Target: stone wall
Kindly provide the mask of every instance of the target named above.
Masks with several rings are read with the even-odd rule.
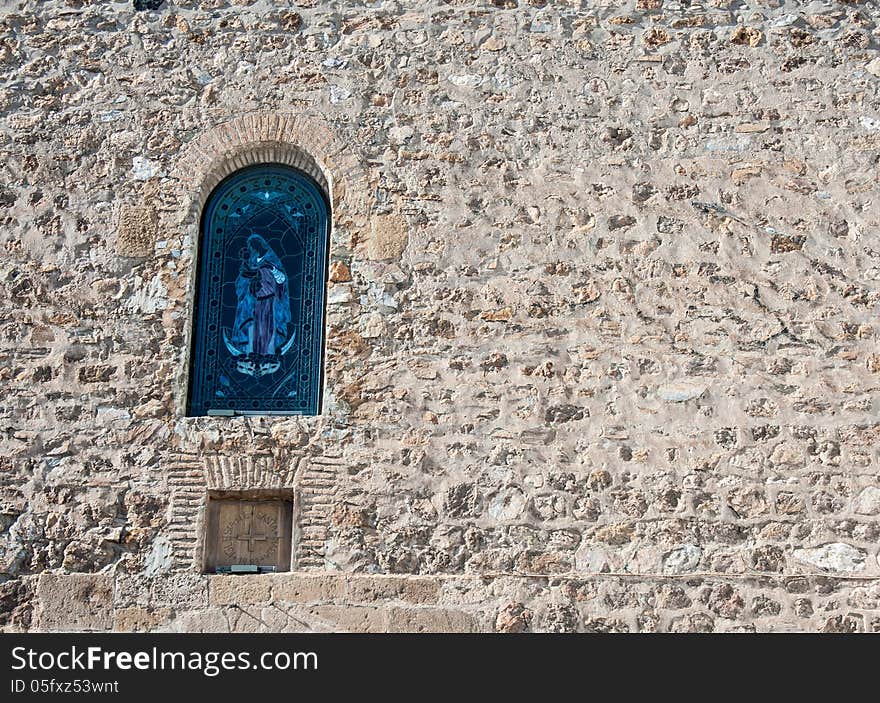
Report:
[[[7,1],[0,10],[0,241],[0,420],[0,628],[11,630],[873,631],[880,630],[880,402],[878,168],[880,157],[880,6],[876,2],[495,0],[491,2],[143,1]],[[198,214],[213,183],[242,164],[276,159],[312,170],[333,195],[324,415],[312,418],[186,418],[184,412]],[[289,490],[297,504],[293,573],[251,577],[206,576],[199,572],[207,491]]]

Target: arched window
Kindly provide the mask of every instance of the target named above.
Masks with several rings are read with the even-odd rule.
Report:
[[[284,414],[311,415],[320,413],[326,277],[330,226],[330,203],[315,180],[298,169],[276,163],[243,168],[226,178],[212,191],[202,214],[188,409],[188,415]]]

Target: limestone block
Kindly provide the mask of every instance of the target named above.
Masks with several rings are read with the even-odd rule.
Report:
[[[750,47],[754,47],[759,45],[763,38],[763,33],[759,30],[755,28],[742,26],[737,28],[732,34],[730,38],[730,43],[738,45],[745,45]]]
[[[158,219],[156,211],[152,207],[141,205],[122,205],[119,211],[117,227],[117,238],[116,249],[119,256],[132,257],[145,257],[152,254],[156,243]]]
[[[478,630],[477,626],[472,616],[464,611],[448,609],[432,608],[402,608],[392,607],[385,610],[385,632],[417,633],[438,632],[473,632]]]
[[[239,576],[225,575],[211,575],[209,579],[208,589],[210,605],[226,605],[259,604],[269,602],[271,595],[271,576],[265,575],[243,575]]]
[[[224,608],[211,608],[201,611],[191,611],[184,614],[173,623],[172,631],[199,633],[221,633],[230,631],[229,619]]]
[[[342,283],[349,282],[352,280],[350,271],[347,265],[341,261],[332,261],[330,267],[329,280],[334,283]]]
[[[375,216],[371,221],[369,238],[367,242],[367,257],[373,260],[395,260],[401,257],[408,243],[409,234],[407,222],[402,216],[392,214]]]
[[[847,572],[862,571],[865,567],[865,552],[845,543],[832,543],[813,548],[798,549],[793,552],[796,559],[828,571]]]
[[[658,396],[663,400],[669,402],[685,402],[702,396],[707,387],[705,384],[684,381],[665,384],[658,389]]]
[[[527,631],[531,618],[531,612],[520,603],[512,602],[504,606],[498,613],[495,623],[495,628],[496,632],[509,633],[515,633]]]
[[[260,617],[262,609],[258,607],[250,606],[231,608],[227,609],[225,614],[229,623],[230,632],[239,633],[256,633],[261,631],[263,627]]]
[[[440,585],[436,579],[414,577],[360,576],[353,576],[346,579],[347,589],[346,597],[350,602],[365,603],[387,600],[398,600],[419,604],[436,603]]]
[[[112,576],[107,574],[57,574],[45,573],[40,576],[37,587],[37,629],[49,631],[78,631],[109,630],[113,624],[113,598],[114,586]]]
[[[862,515],[875,515],[880,514],[880,488],[873,486],[869,486],[862,490],[853,502],[853,509],[855,513]]]
[[[331,629],[335,631],[360,633],[367,632],[385,632],[385,623],[382,610],[376,607],[362,606],[332,605],[324,605],[311,608],[307,611],[308,619],[314,619],[315,624],[322,626],[321,629]]]
[[[344,577],[333,575],[307,574],[292,573],[290,574],[280,574],[271,577],[272,600],[299,603],[305,603],[326,602],[336,600],[341,596],[344,590]]]
[[[155,609],[140,607],[118,608],[115,613],[113,630],[117,632],[149,632],[170,619],[172,612],[171,608],[163,607]]]
[[[690,544],[685,544],[673,550],[664,557],[664,572],[668,573],[681,574],[691,572],[697,569],[702,555],[702,550],[697,546]]]

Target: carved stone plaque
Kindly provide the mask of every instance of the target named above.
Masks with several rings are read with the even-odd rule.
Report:
[[[292,520],[292,505],[289,501],[277,500],[251,500],[209,499],[207,518],[206,557],[205,563],[207,571],[214,571],[217,567],[239,565],[274,566],[277,571],[287,571],[290,567]]]

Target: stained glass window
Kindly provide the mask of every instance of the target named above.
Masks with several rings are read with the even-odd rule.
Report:
[[[189,400],[189,415],[284,414],[316,414],[320,412],[325,291],[330,217],[327,199],[313,178],[295,168],[275,164],[243,168],[220,183],[208,199],[202,219]]]

